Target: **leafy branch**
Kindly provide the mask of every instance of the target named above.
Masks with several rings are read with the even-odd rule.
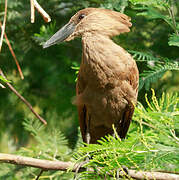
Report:
[[[134,59],[137,61],[141,62],[150,61],[158,61],[161,59],[154,56],[150,53],[136,51],[130,50],[127,51],[132,54]]]
[[[36,8],[39,13],[40,13],[43,18],[45,22],[50,22],[51,20],[50,16],[45,12],[47,11],[44,11],[44,10],[36,0],[30,0],[31,8],[31,23],[34,23],[35,21],[35,10]]]
[[[66,171],[69,169],[75,173],[79,165],[71,162],[56,161],[52,161],[40,159],[26,157],[17,155],[7,154],[0,153],[0,162],[3,163],[7,163],[24,166],[28,166],[42,169],[43,171],[52,170],[57,170]],[[144,179],[144,178],[149,179],[154,179],[158,180],[161,179],[166,180],[170,179],[179,178],[179,175],[170,173],[154,172],[149,172],[145,171],[137,172],[135,170],[131,170],[129,169],[127,170],[128,174],[127,176],[131,178]],[[78,170],[80,170],[80,172],[85,170],[86,169],[82,167]],[[123,176],[123,174],[120,174],[120,176]],[[91,171],[93,171],[92,168]]]
[[[165,72],[170,70],[172,71],[174,70],[179,71],[179,63],[175,61],[176,62],[170,62],[163,64],[165,65],[159,64],[157,64],[153,66],[147,66],[151,69],[146,71],[145,71],[141,74],[140,75],[139,90],[141,90],[141,89],[145,84],[145,89],[148,90],[149,90],[151,82],[152,83],[157,82],[158,79],[162,77],[162,76]]]
[[[82,160],[88,155],[92,157],[86,165],[86,167],[90,168],[95,167],[101,167],[98,173],[104,178],[107,171],[112,176],[116,174],[118,170],[123,168],[124,166],[129,168],[132,167],[137,171],[141,172],[142,169],[159,170],[170,170],[166,169],[166,165],[170,166],[172,162],[171,170],[178,171],[179,149],[178,151],[179,140],[176,133],[179,128],[179,124],[177,122],[179,115],[179,106],[178,108],[179,99],[177,94],[168,94],[163,93],[162,97],[159,100],[156,98],[154,90],[152,90],[152,96],[150,102],[146,94],[146,100],[148,107],[146,108],[141,104],[139,102],[135,110],[133,121],[128,134],[128,138],[123,141],[118,138],[117,139],[111,136],[107,136],[98,141],[99,144],[86,144],[86,146],[79,149],[75,156],[75,157],[79,163]],[[93,179],[97,175],[93,173],[83,172],[80,177],[86,177],[86,175],[89,179]],[[174,163],[173,159],[177,160]]]
[[[178,148],[179,140],[176,135],[176,131],[179,127],[177,120],[179,116],[179,106],[178,108],[179,98],[177,94],[163,93],[162,97],[158,100],[156,97],[154,90],[152,90],[152,96],[150,101],[146,94],[145,96],[148,107],[146,108],[140,103],[136,106],[132,125],[128,134],[128,138],[123,142],[119,137],[117,139],[111,136],[107,136],[98,141],[98,144],[86,144],[86,147],[78,146],[74,155],[76,162],[70,157],[71,153],[67,149],[67,142],[62,134],[58,131],[47,131],[45,127],[37,121],[33,120],[27,120],[23,122],[24,127],[35,139],[37,143],[34,147],[28,148],[21,148],[17,153],[18,155],[4,154],[0,154],[0,161],[13,164],[33,167],[42,169],[43,171],[52,170],[56,170],[65,171],[69,169],[75,172],[86,157],[90,155],[92,157],[78,173],[79,178],[94,179],[99,177],[103,179],[107,176],[111,177],[115,177],[116,173],[120,170],[121,176],[125,176],[129,178],[147,179],[153,179],[151,178],[159,179],[163,178],[170,179],[178,177],[177,173],[178,169],[178,161],[179,153]],[[29,173],[34,174],[34,177],[37,177],[36,172],[30,168]],[[124,166],[127,168],[127,173],[122,171]],[[88,173],[84,167],[88,167]],[[33,157],[37,158],[29,158],[28,156]],[[93,169],[97,169],[97,173]],[[24,156],[19,156],[21,153]],[[172,163],[171,169],[169,168],[171,164]],[[66,175],[70,173],[67,171]]]
[[[5,76],[2,70],[0,68],[0,79],[5,82],[5,83],[10,90],[17,96],[18,96],[21,101],[24,102],[24,103],[31,111],[43,124],[47,124],[47,122],[36,112],[34,110],[31,104],[21,95],[19,93],[9,82]]]
[[[129,0],[131,3],[135,5],[134,8],[135,9],[143,12],[138,13],[138,15],[141,15],[146,17],[149,19],[161,19],[165,21],[174,31],[175,32],[169,39],[169,45],[172,46],[179,46],[179,31],[178,24],[179,24],[176,20],[175,11],[174,12],[175,1],[173,0],[134,0]],[[168,15],[165,14],[168,13]]]

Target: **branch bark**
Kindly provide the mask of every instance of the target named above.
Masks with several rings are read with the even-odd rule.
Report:
[[[42,169],[43,170],[58,170],[65,171],[70,168],[71,168],[73,172],[76,172],[79,166],[78,164],[75,164],[71,162],[55,161],[45,160],[27,157],[16,155],[0,153],[0,162],[3,163],[8,163],[17,165],[28,166]],[[138,172],[134,170],[128,169],[128,176],[135,179],[159,180],[179,180],[179,175],[171,173],[156,172],[138,171]],[[84,171],[84,168],[82,167],[81,166],[80,171]]]
[[[17,95],[20,99],[21,100],[22,100],[31,111],[40,121],[46,125],[47,123],[38,113],[33,110],[35,109],[33,109],[31,104],[21,95],[18,93],[18,92],[10,83],[6,82],[6,84],[13,93]],[[3,78],[7,80],[7,79],[4,74],[2,70],[1,69],[0,67],[0,74]]]
[[[38,159],[27,157],[16,155],[0,153],[0,162],[8,163],[13,164],[27,166],[38,168],[45,170],[60,170],[65,171],[69,168],[73,166],[73,163],[69,162],[58,161],[54,161]],[[73,169],[74,172],[75,168],[75,166]]]
[[[0,42],[0,53],[1,51],[3,40],[5,29],[6,23],[7,9],[7,0],[5,0],[5,4],[4,17],[3,24],[1,29],[2,29],[1,33]]]
[[[31,23],[34,23],[35,21],[35,11],[34,0],[30,0],[31,8]]]
[[[24,79],[24,77],[20,66],[15,54],[10,43],[8,38],[5,32],[4,31],[4,36],[6,40],[7,44],[12,55],[15,62],[20,75],[21,79]],[[1,21],[0,20],[0,26],[2,30],[3,28]]]
[[[50,22],[51,20],[50,16],[45,12],[45,11],[36,0],[30,0],[31,6],[31,23],[34,23],[35,21],[35,9],[40,13],[43,18],[45,22]]]
[[[0,87],[3,88],[5,88],[5,86],[0,83]]]
[[[34,5],[37,10],[41,15],[45,21],[46,22],[50,22],[51,20],[50,16],[49,16],[39,4],[36,0],[34,0]]]

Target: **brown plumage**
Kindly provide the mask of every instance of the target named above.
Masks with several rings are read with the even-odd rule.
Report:
[[[137,101],[138,87],[138,82],[139,76],[137,67],[135,62],[129,53],[126,52],[123,48],[116,44],[110,38],[125,32],[129,32],[132,25],[129,17],[121,13],[109,10],[92,8],[86,8],[76,13],[70,20],[68,24],[61,29],[44,44],[44,48],[62,41],[68,41],[78,36],[82,36],[82,48],[83,46],[82,60],[78,76],[76,87],[76,103],[78,110],[80,128],[84,142],[91,143],[96,143],[98,139],[108,134],[113,134],[112,123],[114,125],[118,134],[121,138],[125,138],[127,132],[131,121],[134,110],[134,105]]]

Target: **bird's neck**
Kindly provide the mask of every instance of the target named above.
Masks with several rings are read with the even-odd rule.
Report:
[[[107,50],[106,47],[111,45],[112,43],[114,46],[114,42],[108,37],[103,35],[98,34],[86,33],[82,38],[83,54],[85,59],[88,60],[88,59],[96,61],[97,60],[101,57],[98,56],[105,54]]]
[[[94,34],[90,33],[86,33],[82,38],[83,54],[83,61],[85,61],[85,63],[91,64],[92,62],[97,63],[107,64],[112,62],[113,61],[119,61],[119,59],[123,60],[125,58],[121,58],[119,57],[130,56],[124,49],[112,41],[109,37],[95,33]],[[118,58],[115,58],[115,56],[118,56]]]
[[[83,77],[88,83],[92,83],[92,87],[95,84],[96,87],[103,88],[110,81],[109,79],[114,77],[116,73],[117,74],[120,74],[117,72],[123,71],[126,58],[130,60],[130,55],[122,48],[116,44],[108,37],[97,34],[85,34],[82,38],[82,43],[83,49],[82,60],[80,68],[80,72],[83,76]]]

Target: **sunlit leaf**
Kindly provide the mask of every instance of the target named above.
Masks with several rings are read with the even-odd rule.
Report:
[[[11,81],[4,78],[0,75],[0,80],[1,80],[6,83],[6,82],[10,83]]]
[[[169,38],[169,42],[167,43],[171,46],[178,46],[179,48],[179,35],[175,34],[171,35]]]

